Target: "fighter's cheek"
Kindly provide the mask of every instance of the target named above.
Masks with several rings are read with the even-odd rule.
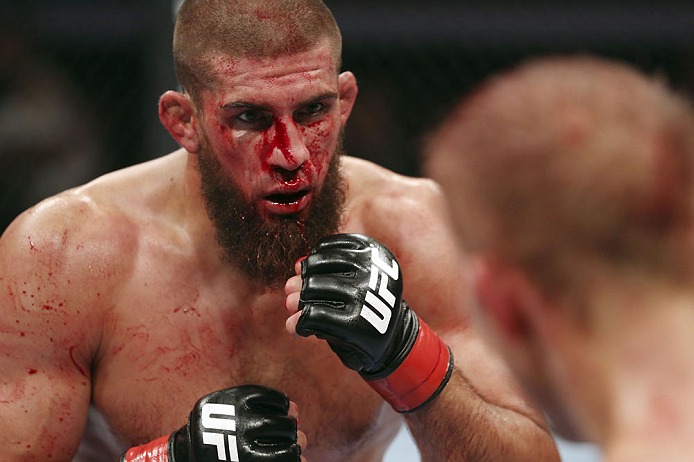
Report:
[[[315,122],[300,127],[300,130],[306,145],[309,150],[320,150],[321,148],[328,149],[330,145],[335,144],[340,131],[340,127],[338,123],[336,123],[337,119],[332,115],[327,115],[327,116]]]

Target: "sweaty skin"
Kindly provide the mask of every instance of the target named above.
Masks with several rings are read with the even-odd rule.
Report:
[[[322,339],[291,337],[285,330],[284,288],[270,290],[222,261],[201,195],[197,160],[202,138],[247,198],[258,203],[262,214],[303,213],[311,203],[279,206],[264,198],[278,189],[295,187],[281,172],[297,171],[297,181],[317,192],[357,90],[350,73],[337,76],[326,49],[318,47],[305,56],[275,59],[272,66],[258,67],[258,60],[245,59],[234,63],[234,72],[221,78],[220,90],[202,94],[203,113],[195,112],[187,95],[170,92],[163,96],[159,116],[184,149],[146,163],[115,172],[38,204],[15,220],[0,239],[0,459],[9,462],[32,460],[70,461],[79,443],[91,401],[103,414],[115,432],[128,446],[146,443],[183,426],[194,403],[208,392],[241,384],[262,384],[285,392],[301,411],[301,428],[310,442],[304,454],[309,461],[378,462],[403,420],[354,372],[345,367]],[[527,404],[502,362],[483,344],[471,326],[460,262],[437,186],[430,181],[402,177],[363,160],[345,157],[342,164],[348,188],[342,232],[368,234],[391,248],[401,264],[405,284],[404,299],[452,347],[458,368],[465,372],[468,397],[475,397],[475,406],[494,406],[493,425],[513,422],[510,443],[516,439],[554,450],[540,415]],[[459,442],[440,431],[438,439],[427,433],[457,400],[456,389],[449,387],[430,413],[407,417],[426,460],[443,460],[436,446],[445,442],[454,449]],[[266,125],[249,125],[248,102],[261,108]],[[465,420],[448,426],[477,437]]]

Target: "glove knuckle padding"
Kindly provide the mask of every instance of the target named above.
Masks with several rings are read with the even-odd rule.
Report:
[[[297,333],[305,336],[314,335],[325,340],[346,366],[359,372],[370,385],[399,412],[410,412],[419,409],[439,394],[450,378],[453,366],[453,359],[450,350],[436,334],[410,310],[402,298],[403,283],[401,270],[396,258],[383,244],[369,237],[355,234],[341,234],[323,238],[302,263],[301,273],[303,282],[299,305],[302,312],[297,325]]]
[[[350,252],[345,251],[341,249],[329,249],[319,253],[315,253],[310,255],[304,259],[303,264],[306,269],[304,276],[316,274],[337,273],[353,274],[357,270],[362,269],[360,261]]]
[[[188,429],[194,461],[206,461],[229,460],[218,456],[226,451],[237,452],[239,461],[299,461],[300,449],[297,443],[296,420],[287,414],[289,407],[289,401],[285,394],[272,389],[256,385],[244,385],[212,393],[199,400],[194,407],[189,420]]]
[[[297,442],[297,424],[296,419],[290,416],[284,416],[271,418],[268,417],[255,419],[253,422],[253,427],[248,427],[247,432],[253,441],[260,446],[275,446],[279,443],[293,442]]]
[[[302,290],[300,296],[299,309],[304,310],[297,325],[297,332],[301,335],[314,335],[327,340],[333,349],[347,366],[359,371],[371,371],[382,367],[394,350],[393,339],[407,307],[401,304],[402,276],[398,263],[393,254],[379,242],[369,237],[356,234],[340,234],[323,238],[302,263]]]
[[[242,387],[256,387],[258,389],[242,398],[241,402],[249,412],[265,411],[274,412],[278,414],[286,414],[289,410],[290,403],[288,397],[283,393],[271,388],[250,385],[246,385]]]
[[[349,278],[338,275],[319,274],[307,277],[303,283],[300,295],[300,300],[305,304],[309,301],[314,304],[324,301],[332,307],[336,301],[346,305],[355,301],[355,297],[360,295],[359,289],[352,284]]]
[[[371,242],[373,239],[363,235],[346,233],[344,234],[338,234],[327,236],[319,240],[318,244],[314,247],[314,251],[319,252],[327,249],[336,248],[351,250],[357,250],[369,247]]]

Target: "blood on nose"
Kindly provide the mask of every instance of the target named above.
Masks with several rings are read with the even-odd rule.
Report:
[[[270,168],[293,172],[297,171],[310,157],[308,149],[304,144],[303,135],[296,125],[289,126],[295,122],[286,121],[279,119],[275,119],[272,128],[267,131],[268,141],[267,164]]]
[[[290,140],[287,126],[285,122],[278,120],[277,123],[275,144],[277,149],[279,149],[288,164],[295,164],[296,160],[291,150],[291,142]]]

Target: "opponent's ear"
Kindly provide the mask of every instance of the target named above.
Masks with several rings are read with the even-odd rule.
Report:
[[[196,153],[199,148],[199,142],[196,127],[197,122],[194,109],[193,104],[188,95],[173,91],[168,91],[161,96],[159,103],[159,113],[160,121],[178,143],[189,152]]]
[[[338,86],[341,109],[341,125],[344,127],[351,113],[358,92],[358,88],[355,77],[352,72],[342,72],[338,77]]]
[[[530,330],[532,325],[529,316],[527,304],[534,302],[528,298],[527,282],[517,270],[502,262],[482,257],[478,257],[473,260],[472,284],[485,315],[491,322],[495,331],[500,335],[505,342],[511,342],[512,345],[526,342],[532,334]]]

